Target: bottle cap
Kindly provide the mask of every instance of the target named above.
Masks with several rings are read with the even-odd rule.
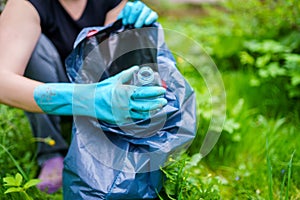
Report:
[[[154,74],[153,70],[149,67],[147,66],[145,66],[141,68],[138,72],[137,76],[139,83],[143,85],[147,85],[153,82],[155,77]]]

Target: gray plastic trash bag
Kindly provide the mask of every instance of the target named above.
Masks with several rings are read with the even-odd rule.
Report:
[[[164,41],[163,28],[158,24],[138,29],[123,26],[120,20],[108,27],[93,27],[84,29],[79,35],[75,42],[73,51],[66,60],[67,73],[71,82],[76,83],[92,83],[100,81],[134,65],[149,66],[160,75],[163,85],[167,91],[165,97],[169,103],[161,110],[152,114],[150,119],[130,122],[120,126],[105,123],[93,118],[87,117],[74,116],[74,121],[71,144],[67,155],[65,159],[63,175],[63,194],[65,200],[84,199],[122,199],[151,199],[157,197],[157,193],[161,190],[164,177],[159,167],[164,166],[169,157],[187,148],[194,138],[196,126],[195,96],[192,89],[177,69],[175,61]],[[79,96],[81,91],[74,90]]]

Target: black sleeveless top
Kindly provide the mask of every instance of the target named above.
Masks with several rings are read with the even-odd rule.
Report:
[[[103,26],[107,12],[111,10],[121,2],[121,0],[88,0],[84,11],[82,15],[78,20],[74,21],[71,17],[59,2],[58,0],[28,0],[36,9],[40,17],[42,33],[46,35],[53,43],[56,47],[61,57],[63,64],[65,59],[71,51],[73,47],[73,44],[78,34],[84,27],[95,26]]]

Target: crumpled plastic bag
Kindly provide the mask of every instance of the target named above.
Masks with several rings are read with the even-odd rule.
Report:
[[[195,136],[196,128],[196,108],[194,91],[181,74],[176,67],[176,63],[171,53],[164,42],[164,35],[162,27],[158,23],[139,29],[134,29],[129,26],[123,26],[120,20],[106,27],[91,27],[82,30],[75,41],[73,51],[66,60],[66,68],[69,79],[74,83],[94,83],[105,79],[122,71],[134,65],[145,66],[150,66],[153,70],[158,72],[167,91],[165,97],[169,103],[159,111],[151,115],[150,119],[130,122],[121,126],[109,124],[90,117],[74,116],[74,121],[71,144],[64,162],[63,181],[63,193],[64,199],[123,199],[149,199],[156,198],[162,187],[164,176],[160,168],[166,164],[170,156],[175,156],[190,145]]]

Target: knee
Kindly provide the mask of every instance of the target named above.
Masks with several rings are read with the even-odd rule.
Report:
[[[24,76],[29,78],[32,79],[43,82],[57,82],[66,81],[64,80],[59,80],[62,79],[62,77],[65,79],[65,75],[60,73],[64,73],[63,66],[58,52],[54,45],[46,36],[42,34],[39,39],[34,50],[28,63],[25,71]]]

